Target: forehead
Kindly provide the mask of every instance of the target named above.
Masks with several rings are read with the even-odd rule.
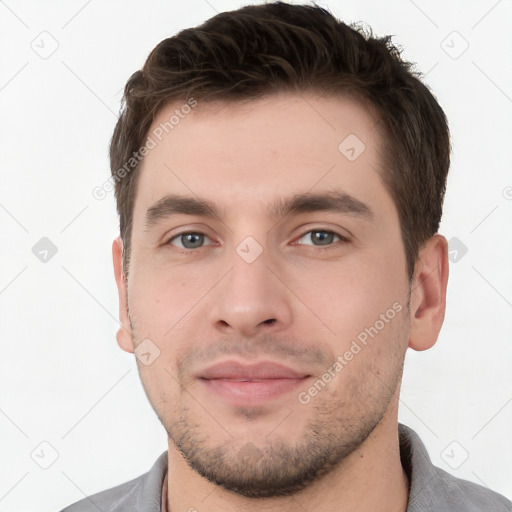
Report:
[[[171,103],[160,111],[148,134],[155,144],[144,159],[141,167],[135,209],[148,207],[166,194],[194,195],[205,199],[224,202],[222,206],[232,206],[246,212],[248,207],[257,203],[269,203],[278,198],[301,193],[337,189],[373,203],[386,193],[378,174],[381,170],[381,139],[378,129],[378,118],[365,105],[348,98],[306,95],[280,94],[260,99],[239,103],[228,102],[198,103],[194,109],[184,108],[185,103]]]

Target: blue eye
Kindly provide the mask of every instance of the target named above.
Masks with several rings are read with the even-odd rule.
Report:
[[[309,245],[319,249],[329,249],[330,246],[340,241],[348,241],[346,238],[334,232],[327,230],[316,229],[304,233],[295,243],[299,245]],[[203,233],[190,231],[181,233],[176,235],[166,243],[178,248],[186,251],[199,249],[212,243],[211,239]]]
[[[311,230],[301,236],[297,243],[304,245],[323,246],[327,246],[332,244],[343,239],[341,236],[333,232],[324,230]],[[310,240],[311,244],[301,241],[303,240]]]
[[[182,249],[197,249],[203,246],[205,240],[210,240],[207,236],[202,233],[196,232],[188,232],[177,235],[168,241],[169,244],[174,245]]]

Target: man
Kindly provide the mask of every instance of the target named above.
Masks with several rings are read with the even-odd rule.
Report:
[[[449,132],[443,110],[387,38],[378,39],[342,24],[322,8],[275,3],[219,14],[199,27],[162,41],[126,85],[123,110],[113,135],[110,157],[122,233],[113,243],[114,269],[119,292],[121,326],[117,339],[122,349],[135,354],[145,392],[168,435],[168,449],[146,475],[70,506],[65,511],[373,511],[511,511],[512,502],[478,485],[454,478],[431,464],[424,446],[415,433],[397,422],[398,398],[406,349],[426,350],[436,342],[444,317],[448,267],[446,239],[438,233],[450,154]]]

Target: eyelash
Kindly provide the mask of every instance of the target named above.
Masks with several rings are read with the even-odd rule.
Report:
[[[298,240],[302,239],[306,235],[310,233],[319,232],[330,234],[337,236],[340,240],[326,246],[320,246],[310,245],[310,246],[314,252],[322,252],[330,250],[339,242],[348,243],[349,239],[341,234],[331,230],[317,229],[311,229],[302,233],[297,239]],[[200,231],[185,231],[175,235],[168,240],[164,245],[172,245],[171,242],[176,239],[182,236],[189,234],[202,235],[209,238],[206,234]],[[186,255],[196,252],[200,249],[205,247],[201,247],[194,249],[183,248],[172,246],[177,250]],[[295,244],[298,245],[307,245],[305,244]]]
[[[318,246],[312,245],[308,246],[315,252],[319,252],[322,253],[331,250],[336,247],[340,243],[347,243],[349,242],[348,238],[335,231],[329,230],[320,229],[314,228],[316,229],[311,229],[304,232],[296,239],[299,240],[309,233],[313,233],[317,232],[326,233],[330,235],[334,235],[340,239],[326,246]],[[299,245],[307,245],[305,244],[296,244]]]

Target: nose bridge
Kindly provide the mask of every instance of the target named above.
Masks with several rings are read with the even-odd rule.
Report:
[[[255,246],[255,242],[245,241],[238,245],[231,258],[231,270],[229,278],[230,284],[233,289],[229,291],[240,298],[238,300],[253,300],[262,295],[268,295],[265,288],[270,285],[269,279],[272,274],[269,270],[269,251]]]
[[[285,289],[270,269],[272,265],[271,251],[251,236],[246,236],[227,257],[227,263],[231,269],[217,289],[211,313],[212,324],[218,329],[234,331],[248,336],[270,325],[275,329],[281,328],[291,322],[291,312],[289,300]]]

